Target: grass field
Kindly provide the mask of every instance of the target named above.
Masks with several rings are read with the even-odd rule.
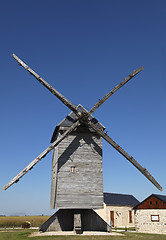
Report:
[[[26,230],[16,231],[17,230],[10,232],[11,231],[4,232],[0,232],[0,240],[29,240],[33,239],[36,240],[79,240],[77,239],[82,240],[117,240],[166,240],[166,235],[160,235],[148,234],[132,233],[126,232],[121,235],[123,236],[80,236],[82,235],[76,236],[54,236],[40,237],[36,237],[30,238],[28,237],[32,231],[33,230]]]
[[[38,227],[42,225],[50,216],[3,216],[5,217],[0,217],[0,228],[5,227],[21,227],[22,224],[26,221],[27,221],[31,222],[31,226],[34,227]]]

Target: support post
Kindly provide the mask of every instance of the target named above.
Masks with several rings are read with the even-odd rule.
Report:
[[[74,230],[76,234],[81,234],[82,232],[82,226],[81,217],[81,213],[75,213],[74,216]]]

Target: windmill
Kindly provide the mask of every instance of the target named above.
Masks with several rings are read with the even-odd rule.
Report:
[[[76,106],[67,99],[36,73],[14,54],[13,55],[16,61],[32,75],[53,94],[65,105],[71,110],[71,113],[61,122],[56,126],[51,141],[51,145],[46,149],[27,166],[6,185],[2,188],[5,190],[15,183],[16,183],[43,158],[53,149],[52,172],[51,197],[51,209],[59,208],[60,210],[51,217],[41,228],[42,231],[57,230],[73,230],[73,227],[76,231],[91,230],[106,230],[108,226],[93,210],[94,209],[103,208],[103,182],[102,159],[102,139],[104,139],[139,170],[145,177],[155,185],[158,189],[162,191],[162,188],[151,174],[144,168],[106,133],[103,125],[95,119],[92,115],[105,101],[143,69],[142,67],[134,71],[118,85],[114,88],[100,100],[96,103],[92,109],[88,111],[81,105]]]

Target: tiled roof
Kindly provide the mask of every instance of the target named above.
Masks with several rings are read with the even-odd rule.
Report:
[[[133,206],[133,207],[139,204],[140,203],[134,196],[126,194],[122,194],[110,193],[104,193],[104,202],[106,205],[127,206]]]

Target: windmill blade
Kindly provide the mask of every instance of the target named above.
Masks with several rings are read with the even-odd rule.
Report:
[[[84,123],[89,125],[91,127],[101,136],[110,144],[120,153],[129,161],[143,174],[146,178],[150,181],[161,191],[162,191],[162,188],[152,175],[146,170],[148,169],[143,168],[135,159],[126,152],[111,138],[102,130],[100,129],[94,124],[90,121],[88,122],[84,120]]]
[[[2,190],[6,190],[7,189],[12,185],[15,183],[17,183],[19,180],[21,178],[30,170],[43,158],[54,148],[71,132],[77,127],[80,125],[79,121],[77,121],[67,130],[56,140],[45,150],[36,158],[26,167],[18,174],[7,184],[2,188]]]
[[[136,70],[134,70],[131,74],[130,73],[128,77],[124,79],[121,83],[116,86],[107,94],[100,100],[99,100],[89,112],[89,114],[91,114],[97,109],[111,96],[124,85],[131,79],[135,76],[141,71],[143,70],[143,67],[141,67]]]
[[[15,59],[19,64],[21,66],[24,68],[32,75],[43,85],[54,95],[63,103],[78,116],[79,116],[79,113],[76,106],[73,104],[60,93],[55,89],[48,83],[36,73],[20,59],[14,54],[13,55],[13,56]]]

